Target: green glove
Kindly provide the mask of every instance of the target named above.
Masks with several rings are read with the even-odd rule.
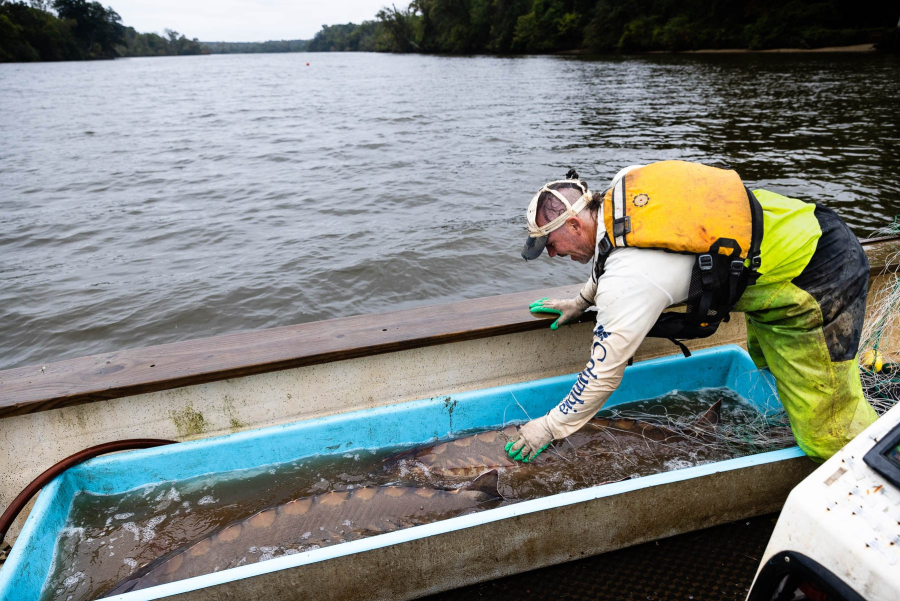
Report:
[[[582,315],[589,305],[580,295],[573,299],[550,299],[546,297],[533,302],[529,306],[529,310],[534,313],[551,313],[561,316],[553,322],[550,329],[555,330],[560,326]]]
[[[516,435],[506,444],[505,449],[511,459],[528,463],[532,461],[551,444],[553,437],[546,423],[546,416],[532,420],[520,427]]]
[[[527,447],[523,446],[514,451],[510,451],[514,444],[514,440],[507,443],[505,449],[511,458],[517,461],[521,461],[523,463],[528,463],[535,459],[540,453],[550,446],[550,443],[545,445],[529,456],[523,458],[522,451]]]
[[[543,305],[547,301],[549,301],[549,297],[546,297],[533,302],[529,306],[529,310],[534,313],[554,313],[560,316],[559,318],[554,321],[550,327],[554,330],[558,329],[559,323],[562,317],[562,311],[548,306]]]

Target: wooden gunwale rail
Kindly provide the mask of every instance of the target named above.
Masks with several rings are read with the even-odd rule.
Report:
[[[0,418],[36,413],[58,408],[289,369],[392,352],[534,330],[546,327],[546,319],[527,312],[528,303],[539,297],[573,297],[580,288],[579,284],[565,286],[448,303],[373,315],[362,315],[101,354],[41,365],[34,365],[0,371]],[[862,241],[870,262],[872,278],[882,274],[888,266],[887,260],[900,250],[899,236]]]

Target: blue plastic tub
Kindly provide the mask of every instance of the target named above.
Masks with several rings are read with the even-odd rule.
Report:
[[[0,599],[7,601],[36,601],[51,570],[56,541],[67,519],[75,495],[81,490],[96,494],[118,494],[148,484],[276,464],[305,457],[389,446],[421,444],[465,430],[501,427],[512,418],[521,419],[521,412],[509,410],[519,404],[532,416],[540,415],[568,392],[578,374],[574,374],[359,411],[158,448],[123,453],[93,459],[59,476],[42,491],[0,575]],[[720,462],[539,499],[267,561],[123,595],[121,599],[155,599],[232,580],[320,561],[497,520],[656,484],[796,457],[803,454],[795,448]],[[622,384],[607,402],[607,407],[635,400],[656,397],[673,390],[692,390],[707,387],[728,387],[762,408],[772,403],[774,384],[770,373],[757,371],[746,352],[736,345],[696,352],[691,358],[669,357],[639,363],[627,368]]]

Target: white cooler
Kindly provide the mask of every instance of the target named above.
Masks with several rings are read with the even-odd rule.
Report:
[[[780,516],[748,597],[748,601],[783,601],[807,599],[811,601],[900,601],[900,405],[893,408],[797,486],[790,494]]]

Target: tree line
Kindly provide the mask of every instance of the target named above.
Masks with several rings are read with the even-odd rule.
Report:
[[[0,1],[0,62],[44,61],[109,59],[126,56],[158,56],[200,54],[206,51],[197,39],[191,40],[175,31],[165,30],[165,37],[153,33],[140,33],[122,24],[120,16],[110,7],[105,7],[96,1],[78,0],[33,0],[28,4],[22,1]]]
[[[732,48],[761,49],[784,47],[807,48],[875,43],[886,49],[897,44],[897,26],[900,9],[897,5],[874,0],[668,0],[414,0],[405,9],[394,6],[380,10],[376,21],[323,28],[311,42],[309,50],[366,50],[439,53],[536,53],[569,51],[612,52],[673,51]]]
[[[306,52],[309,44],[309,40],[299,40],[285,40],[258,42],[202,42],[203,47],[211,54],[259,53]]]
[[[0,61],[63,60],[212,53],[373,51],[377,52],[472,53],[620,52],[669,51],[727,48],[761,49],[783,47],[809,48],[874,43],[887,50],[900,48],[898,26],[899,8],[879,0],[635,0],[414,0],[402,9],[394,5],[379,10],[374,19],[355,24],[324,25],[311,40],[288,40],[244,43],[200,42],[167,29],[164,36],[138,32],[122,25],[120,16],[111,8],[89,0],[0,0]]]

